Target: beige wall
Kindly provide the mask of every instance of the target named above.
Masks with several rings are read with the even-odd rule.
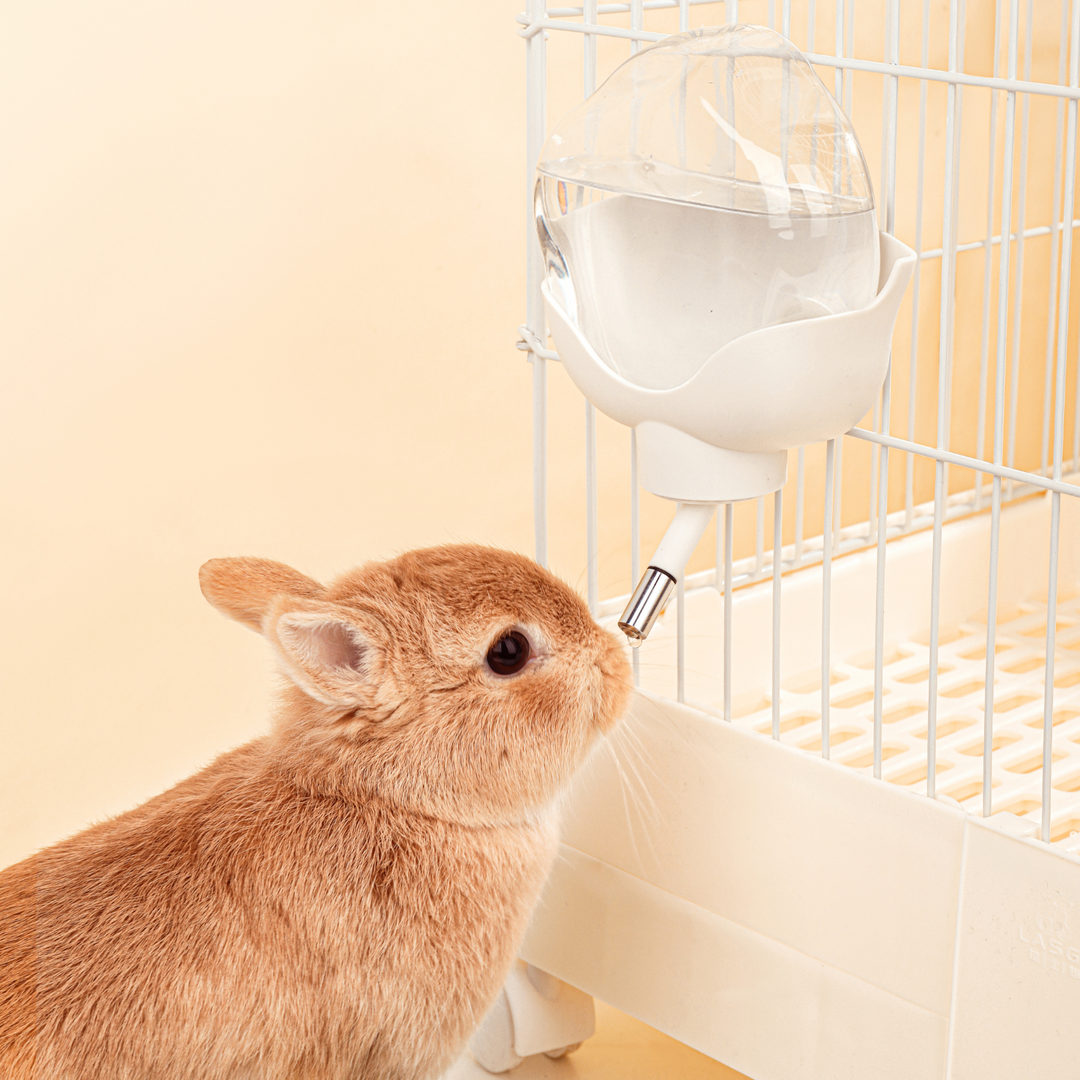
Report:
[[[261,553],[323,576],[413,546],[467,538],[532,551],[529,368],[513,344],[523,313],[523,47],[513,24],[515,0],[485,0],[451,8],[441,3],[133,2],[9,3],[0,8],[0,142],[4,147],[2,226],[3,685],[0,712],[0,865],[150,795],[263,728],[271,674],[260,640],[214,613],[197,592],[197,566],[216,555]]]
[[[210,556],[252,553],[287,561],[318,577],[413,546],[467,538],[532,552],[530,370],[513,343],[524,314],[524,47],[512,20],[522,0],[355,2],[60,0],[42,4],[0,0],[0,275],[3,608],[0,719],[0,865],[152,794],[263,728],[272,673],[261,641],[212,612],[197,591],[196,568]],[[584,588],[583,403],[557,364],[551,366],[551,562],[557,573]],[[627,431],[599,419],[601,591],[610,595],[629,587]],[[963,257],[957,429],[965,451],[973,450],[972,370],[977,372],[982,276],[978,253]],[[936,266],[924,274],[919,438],[932,438],[936,355]],[[903,84],[898,234],[913,240],[917,88]],[[944,88],[930,87],[925,244],[939,244]],[[551,120],[581,96],[581,38],[551,35]],[[1044,317],[1026,298],[1021,420],[1040,411]],[[870,451],[849,444],[843,471],[845,521],[860,520],[869,494]],[[877,181],[881,108],[870,77],[857,76],[855,120]],[[969,71],[992,66],[992,0],[969,0]],[[980,233],[985,216],[985,171],[965,174],[961,240]],[[1056,23],[1038,7],[1035,78],[1056,79]],[[985,160],[988,96],[968,95],[965,153]],[[858,3],[858,54],[880,55],[883,5]],[[1056,107],[1040,100],[1033,110],[1033,160],[1045,161]],[[820,531],[820,447],[810,451],[806,532]],[[906,415],[907,303],[898,330],[896,424]],[[671,506],[644,496],[643,548],[659,539]],[[1029,188],[1029,223],[1046,217],[1051,179],[1044,163]],[[753,548],[754,505],[738,508],[738,555]],[[905,19],[901,60],[917,64],[921,27]],[[600,42],[601,77],[626,55],[626,45]],[[724,21],[722,4],[694,8],[692,25]],[[819,43],[832,42],[831,5],[818,4]],[[902,505],[903,460],[893,455],[892,505]],[[743,19],[765,21],[767,0],[743,0]],[[934,33],[931,63],[945,67],[945,37]],[[794,5],[793,37],[805,43],[804,6]],[[1028,259],[1046,261],[1044,240],[1028,245]],[[662,14],[650,27],[677,30],[674,14]],[[919,466],[920,495],[928,495],[932,471]],[[785,534],[791,539],[795,499],[787,498]],[[1038,454],[1027,440],[1018,464]],[[708,562],[707,537],[693,566]]]

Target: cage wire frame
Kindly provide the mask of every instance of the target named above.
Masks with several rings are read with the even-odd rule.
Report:
[[[783,546],[783,489],[773,495],[773,550],[765,552],[766,498],[758,498],[755,553],[733,561],[733,503],[723,504],[723,523],[717,522],[715,567],[680,580],[676,596],[677,699],[685,702],[685,589],[714,584],[723,594],[723,720],[732,720],[732,594],[742,585],[772,578],[772,738],[780,739],[780,635],[783,574],[822,563],[821,756],[830,757],[831,576],[834,557],[862,549],[876,549],[873,727],[873,776],[881,779],[886,543],[896,538],[932,527],[926,794],[936,796],[942,530],[947,522],[976,513],[990,514],[990,538],[983,745],[982,815],[989,818],[993,805],[994,673],[1001,506],[1040,492],[1050,495],[1050,537],[1043,702],[1041,840],[1051,840],[1055,638],[1062,496],[1080,498],[1080,487],[1063,479],[1067,460],[1073,473],[1080,471],[1080,372],[1068,349],[1077,153],[1077,102],[1080,97],[1080,0],[1061,0],[1057,83],[1031,81],[1033,1],[994,0],[993,76],[965,72],[966,0],[949,0],[947,70],[930,67],[931,0],[906,5],[922,12],[920,65],[900,64],[901,0],[884,0],[883,61],[853,56],[856,0],[834,0],[832,52],[817,50],[816,0],[805,0],[806,56],[818,71],[833,69],[833,95],[851,113],[853,73],[874,74],[882,79],[882,154],[878,226],[892,234],[895,226],[899,88],[901,80],[916,80],[919,87],[918,152],[907,423],[904,438],[891,432],[892,366],[891,362],[869,428],[858,427],[826,445],[822,535],[804,536],[806,448],[798,449],[794,543]],[[547,365],[559,359],[548,347],[541,287],[543,267],[535,232],[532,193],[536,162],[546,137],[546,43],[549,32],[581,35],[584,97],[597,86],[597,39],[626,39],[630,55],[667,35],[645,29],[646,13],[677,9],[680,32],[690,28],[690,8],[707,5],[723,13],[728,24],[739,22],[739,0],[650,0],[549,8],[544,0],[531,0],[517,20],[526,49],[527,113],[527,300],[518,346],[532,363],[535,556],[545,566],[548,559],[547,476]],[[1015,462],[1025,240],[1048,234],[1051,246],[1040,468],[1023,470]],[[981,249],[984,257],[978,422],[975,457],[950,451],[950,419],[954,368],[957,255]],[[964,91],[991,91],[987,210],[983,237],[960,243],[958,231]],[[941,263],[935,445],[915,441],[922,265]],[[1057,101],[1052,217],[1050,224],[1026,225],[1030,100],[1038,94]],[[923,249],[928,93],[932,81],[946,86],[941,245]],[[585,403],[587,597],[593,615],[604,618],[621,610],[625,597],[602,600],[599,594],[597,448],[595,406]],[[872,444],[867,520],[841,528],[840,483],[844,438]],[[631,431],[630,581],[641,576],[641,529],[636,444]],[[994,247],[999,248],[991,457],[986,456]],[[906,454],[904,507],[889,512],[889,452]],[[768,26],[791,38],[791,0],[767,0]],[[915,504],[915,460],[933,463],[933,501]],[[1065,459],[1066,385],[1070,362],[1076,374],[1071,457]],[[1000,183],[1000,219],[995,221],[999,112],[1003,95],[1005,114]],[[949,467],[973,470],[972,488],[949,493]],[[603,17],[628,14],[630,27],[603,23]],[[1019,55],[1021,14],[1025,21],[1024,56]]]

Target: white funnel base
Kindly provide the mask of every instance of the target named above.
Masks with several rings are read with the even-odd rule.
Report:
[[[653,494],[676,501],[711,503],[745,500],[774,492],[786,483],[788,451],[764,452],[736,451],[711,445],[665,424],[655,421],[643,421],[636,426],[639,475],[642,486]]]

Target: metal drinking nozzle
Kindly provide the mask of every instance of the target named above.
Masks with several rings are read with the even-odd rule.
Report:
[[[629,640],[631,645],[635,647],[649,634],[658,616],[676,587],[676,580],[669,572],[653,566],[649,566],[634,591],[618,624]]]
[[[634,591],[618,625],[635,648],[649,634],[659,614],[669,599],[689,559],[716,509],[717,503],[698,503],[684,502],[679,504],[677,511],[649,566]]]

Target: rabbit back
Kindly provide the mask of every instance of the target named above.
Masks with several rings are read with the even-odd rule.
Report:
[[[252,760],[264,748],[257,742],[221,758],[214,765],[139,808],[44,851],[0,874],[5,914],[0,982],[0,1059],[12,1080],[248,1080],[435,1076],[450,1063],[498,990],[555,852],[556,830],[553,816],[480,830],[412,814],[382,803],[314,796],[269,771],[250,778]]]

